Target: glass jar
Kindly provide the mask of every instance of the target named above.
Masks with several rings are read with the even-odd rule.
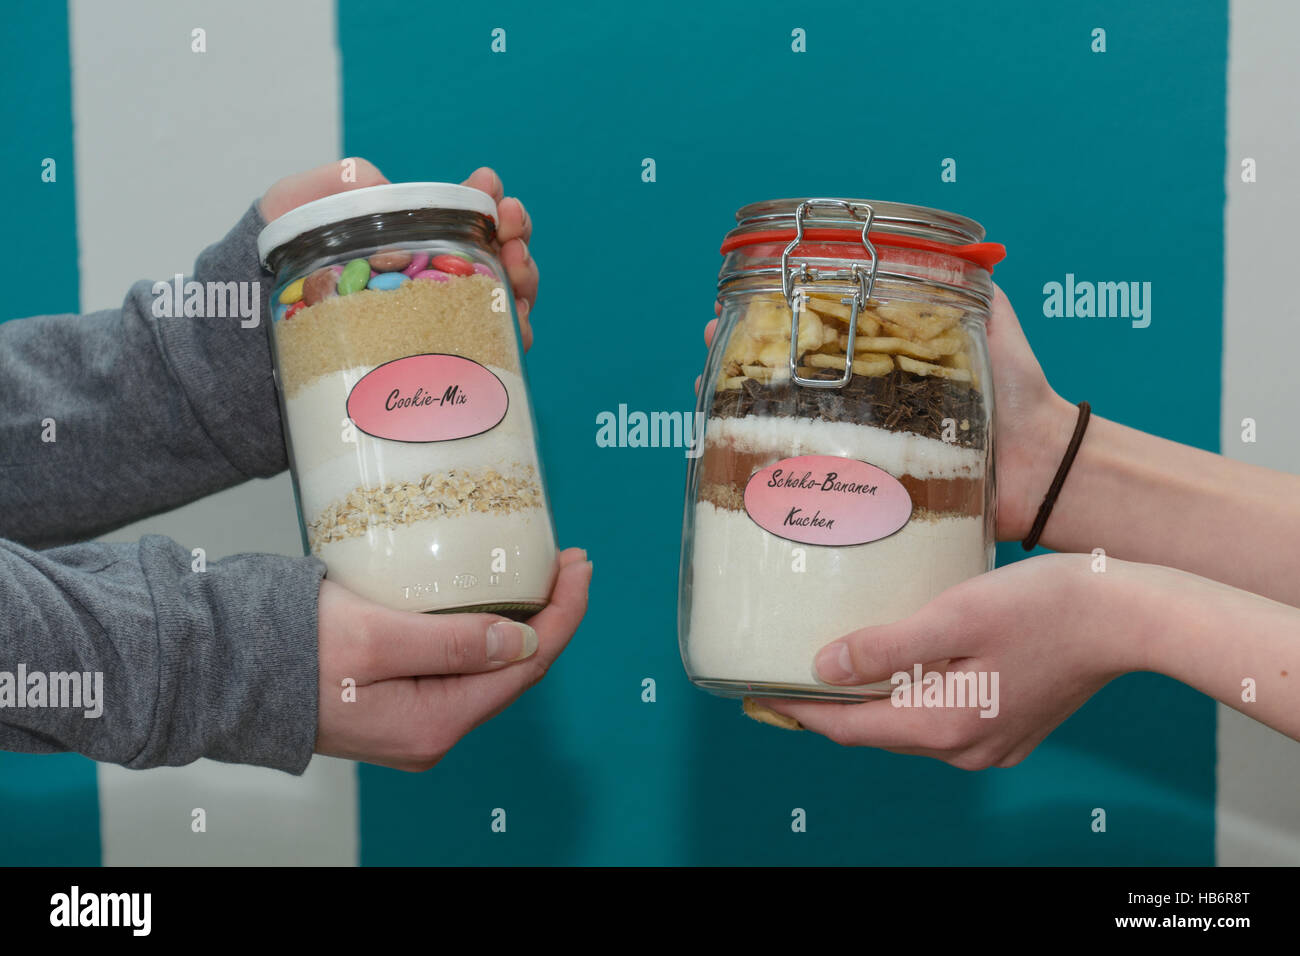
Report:
[[[815,699],[855,700],[889,695],[890,682],[834,688],[816,680],[813,661],[820,648],[856,629],[895,621],[911,614],[951,585],[991,569],[994,555],[993,399],[985,331],[992,295],[991,269],[1005,250],[983,241],[984,229],[969,219],[925,207],[841,199],[792,199],[746,205],[723,245],[724,259],[718,285],[722,312],[699,391],[702,444],[689,464],[679,594],[679,642],[685,669],[694,684],[724,696],[761,695]]]
[[[513,292],[491,245],[497,212],[491,198],[478,190],[445,183],[406,183],[357,189],[303,205],[270,223],[259,236],[259,255],[276,278],[270,338],[305,551],[323,559],[329,579],[387,607],[417,611],[488,611],[521,618],[546,605],[557,569],[557,552],[522,361]]]

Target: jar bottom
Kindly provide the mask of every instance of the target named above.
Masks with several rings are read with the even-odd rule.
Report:
[[[767,682],[748,682],[735,680],[699,678],[693,677],[692,682],[697,686],[719,696],[731,698],[752,697],[765,697],[851,703],[860,703],[864,701],[889,698],[893,687],[888,682],[861,686],[857,688],[819,687],[810,685]]]
[[[515,602],[476,604],[447,608],[433,609],[422,612],[428,614],[490,613],[500,615],[516,621],[524,621],[536,614],[547,606],[548,601],[537,601],[533,602]]]

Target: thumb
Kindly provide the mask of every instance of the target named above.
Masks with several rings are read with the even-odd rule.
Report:
[[[345,191],[383,184],[389,182],[372,163],[358,156],[340,160],[283,178],[271,186],[259,201],[259,209],[267,223],[304,204]]]
[[[967,636],[961,627],[957,616],[933,602],[907,618],[888,624],[860,629],[823,648],[816,656],[814,664],[819,680],[832,685],[854,685],[886,680],[899,671],[911,672],[915,666],[969,656],[969,649],[962,648]]]
[[[365,628],[363,682],[368,683],[402,677],[479,673],[496,670],[506,664],[525,659],[537,652],[538,636],[531,626],[494,615],[476,613],[433,615],[383,609],[369,620]]]

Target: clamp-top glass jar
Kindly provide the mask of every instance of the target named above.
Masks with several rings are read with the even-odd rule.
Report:
[[[357,189],[306,204],[273,221],[259,236],[259,253],[276,282],[271,340],[305,550],[326,562],[328,578],[388,607],[418,611],[476,610],[525,617],[546,605],[555,576],[557,554],[522,363],[513,292],[492,248],[496,211],[492,198],[474,188],[438,183],[408,183]]]
[[[755,695],[850,700],[889,695],[890,683],[834,688],[817,681],[812,664],[818,649],[851,631],[907,617],[947,587],[992,568],[995,511],[992,391],[985,330],[992,293],[991,268],[1005,254],[1001,246],[985,243],[983,227],[964,217],[918,206],[842,199],[767,201],[742,208],[724,243],[719,288],[722,311],[700,390],[697,414],[704,419],[703,444],[688,470],[679,606],[679,638],[684,665],[694,684],[725,696]]]

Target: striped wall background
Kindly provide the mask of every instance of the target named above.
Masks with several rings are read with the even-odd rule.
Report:
[[[677,657],[673,618],[683,461],[673,450],[596,449],[595,413],[612,408],[688,408],[722,235],[734,208],[756,198],[797,193],[873,195],[945,207],[979,218],[1012,252],[998,273],[1057,389],[1114,419],[1277,468],[1300,470],[1294,384],[1286,356],[1300,354],[1300,331],[1285,281],[1299,143],[1290,116],[1289,47],[1300,13],[1282,0],[1190,3],[1168,18],[1121,3],[999,5],[823,3],[793,14],[786,4],[755,2],[558,12],[523,3],[444,8],[415,22],[410,5],[289,1],[72,3],[27,6],[0,39],[11,146],[0,157],[10,228],[0,233],[5,261],[22,261],[25,278],[0,304],[0,318],[114,306],[132,280],[183,271],[277,177],[347,154],[367,155],[393,179],[460,179],[480,163],[494,164],[540,225],[532,249],[545,274],[530,368],[562,544],[587,546],[598,569],[591,611],[574,644],[544,683],[421,777],[317,758],[303,778],[213,763],[136,773],[71,757],[0,756],[0,864],[407,863],[1300,863],[1300,747],[1159,676],[1129,676],[1107,688],[1017,769],[978,774],[759,727],[686,684]],[[290,487],[286,476],[244,486],[115,533],[115,541],[157,531],[218,556],[241,551],[299,552]],[[1071,325],[1041,318],[1041,284],[1066,274],[1154,282],[1151,329]],[[1237,170],[1242,157],[1256,158],[1260,181],[1243,185]],[[1259,444],[1240,444],[1239,421],[1258,420]],[[1108,808],[1109,833],[1090,833],[1090,810]],[[808,809],[808,833],[789,832],[790,808]],[[958,159],[958,183],[939,182],[940,160]],[[494,807],[509,810],[508,833],[489,832]],[[192,808],[207,810],[208,834],[189,832]],[[1107,29],[1107,53],[1089,52],[1092,28]],[[790,53],[792,28],[807,30],[808,53]],[[640,182],[642,158],[656,159],[658,182]],[[57,182],[39,181],[43,158],[57,159]],[[641,702],[642,678],[657,680],[658,702]],[[192,29],[206,30],[207,53],[190,52]],[[488,48],[495,27],[508,31],[504,55]]]

